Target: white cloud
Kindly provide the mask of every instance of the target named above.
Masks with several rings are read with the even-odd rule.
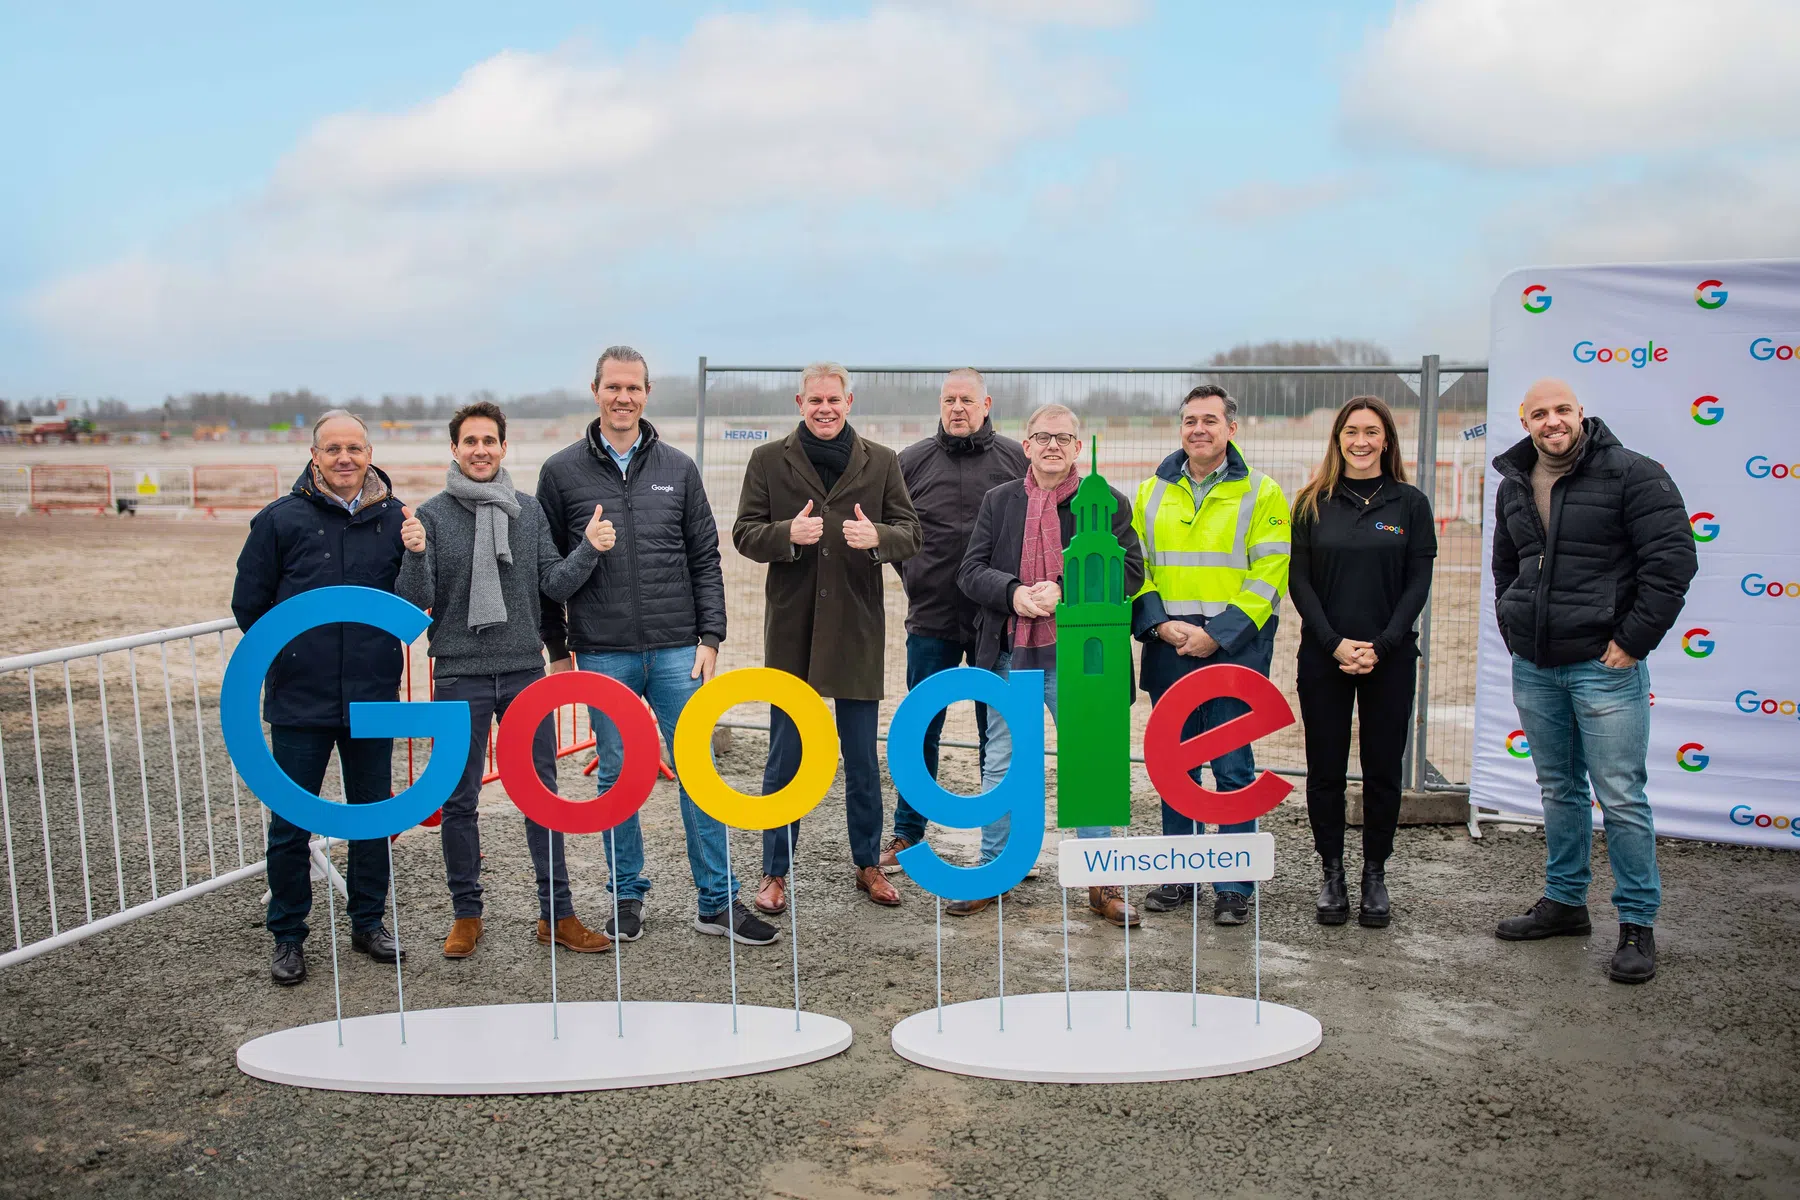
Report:
[[[1351,133],[1377,141],[1392,141],[1455,158],[1506,165],[1577,163],[1603,157],[1649,157],[1795,138],[1800,132],[1800,5],[1790,0],[1414,0],[1398,5],[1390,22],[1374,34],[1344,87],[1344,118]]]
[[[141,252],[52,282],[27,301],[38,324],[76,345],[200,352],[246,341],[454,336],[536,287],[604,287],[608,257],[654,246],[689,246],[710,231],[755,228],[773,210],[822,225],[848,205],[926,207],[965,195],[1032,138],[1056,131],[1112,102],[1110,85],[1089,60],[1049,54],[1023,28],[908,7],[882,7],[854,20],[719,15],[701,20],[681,44],[607,56],[571,48],[552,54],[502,52],[470,68],[452,90],[399,113],[343,113],[322,120],[290,151],[252,199]]]
[[[1147,0],[913,0],[926,7],[954,7],[1003,20],[1027,23],[1095,28],[1117,27],[1138,21],[1145,16],[1148,6]]]

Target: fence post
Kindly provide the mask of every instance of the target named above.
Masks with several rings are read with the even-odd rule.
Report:
[[[1431,503],[1434,516],[1436,507],[1435,481],[1439,388],[1439,355],[1425,355],[1421,361],[1420,386],[1420,423],[1417,454],[1418,472],[1417,485]],[[1431,635],[1431,598],[1429,592],[1418,623],[1420,656],[1418,661],[1417,694],[1408,786],[1416,789],[1424,787],[1428,776],[1428,738],[1430,698]]]
[[[707,370],[707,356],[702,355],[698,358],[697,381],[696,438],[694,459],[704,481],[704,460]]]

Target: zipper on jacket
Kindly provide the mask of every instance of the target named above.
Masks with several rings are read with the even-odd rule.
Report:
[[[630,530],[630,537],[628,554],[631,577],[633,623],[636,635],[635,647],[641,651],[645,645],[642,610],[641,577],[638,568],[638,532],[632,497],[633,482],[642,476],[641,464],[638,476],[633,476],[626,472],[622,473],[623,492]],[[637,455],[633,454],[633,463],[637,463]]]

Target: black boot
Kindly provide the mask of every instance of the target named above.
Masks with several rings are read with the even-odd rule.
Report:
[[[1373,928],[1386,928],[1390,922],[1390,897],[1385,881],[1385,866],[1365,862],[1361,878],[1358,921],[1361,926]]]
[[[1592,930],[1587,905],[1569,906],[1542,896],[1524,915],[1502,919],[1495,931],[1496,937],[1505,940],[1535,940],[1558,936],[1588,936]]]
[[[1342,857],[1323,859],[1323,880],[1316,907],[1316,917],[1319,924],[1331,926],[1341,925],[1347,922],[1349,911],[1345,875]]]
[[[1621,922],[1618,947],[1609,965],[1609,976],[1613,981],[1629,984],[1643,983],[1653,979],[1656,973],[1656,949],[1652,927]]]

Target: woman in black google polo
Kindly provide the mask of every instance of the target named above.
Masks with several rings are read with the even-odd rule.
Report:
[[[1437,547],[1430,502],[1422,492],[1406,483],[1393,415],[1380,398],[1352,397],[1337,413],[1323,462],[1294,499],[1290,593],[1302,619],[1297,686],[1305,732],[1308,812],[1325,879],[1317,903],[1317,921],[1328,926],[1346,923],[1349,912],[1344,865],[1346,774],[1353,704],[1359,711],[1363,804],[1363,862],[1358,919],[1363,926],[1386,927],[1391,915],[1384,867],[1393,847],[1401,797],[1401,765],[1415,692],[1416,622],[1428,595]]]

